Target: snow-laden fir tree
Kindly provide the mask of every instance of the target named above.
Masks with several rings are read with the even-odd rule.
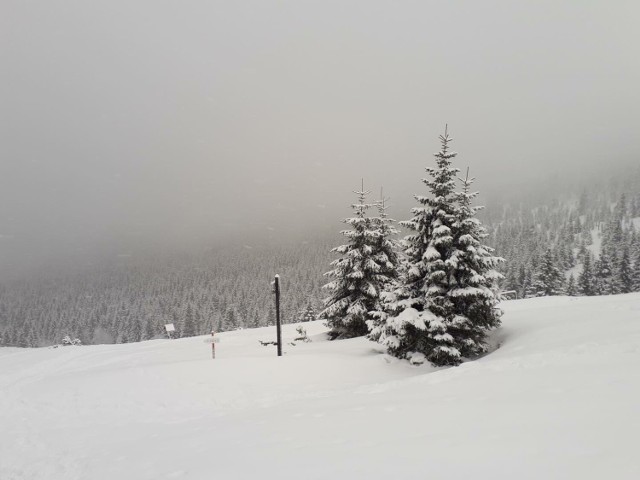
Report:
[[[632,282],[633,280],[633,291],[640,291],[640,248],[638,248],[633,265]]]
[[[425,357],[431,362],[438,365],[455,365],[461,362],[461,353],[454,345],[454,338],[446,331],[454,314],[453,305],[447,294],[450,289],[451,267],[445,262],[452,255],[453,241],[452,225],[457,221],[458,208],[456,204],[455,179],[459,169],[452,166],[452,160],[457,154],[449,149],[451,138],[445,129],[445,134],[440,136],[441,150],[435,154],[436,167],[426,167],[428,177],[422,179],[431,196],[413,195],[420,206],[412,208],[413,218],[400,224],[413,232],[402,240],[404,263],[398,286],[388,297],[387,309],[390,313],[380,333],[379,340],[390,354],[403,358]]]
[[[537,296],[545,296],[562,295],[564,292],[563,284],[564,280],[563,274],[557,264],[556,258],[551,249],[547,249],[538,267],[538,270],[534,284],[534,288]]]
[[[588,251],[584,257],[583,265],[583,269],[578,278],[578,292],[582,295],[587,296],[591,296],[596,295],[595,277],[594,276],[592,264],[592,254]]]
[[[480,224],[474,217],[476,209],[469,204],[475,194],[470,194],[467,185],[461,195],[455,191],[455,181],[458,169],[452,166],[452,160],[457,154],[449,149],[451,138],[446,131],[440,138],[442,148],[435,156],[436,168],[427,167],[428,178],[422,179],[431,196],[414,196],[421,206],[412,208],[413,218],[401,224],[414,232],[403,239],[405,263],[396,289],[388,295],[387,309],[390,313],[380,333],[379,341],[387,347],[388,352],[398,357],[415,359],[423,356],[435,365],[458,365],[465,356],[484,350],[484,335],[489,328],[498,324],[500,312],[494,308],[497,301],[494,290],[494,282],[500,275],[493,270],[499,260],[492,256],[492,251],[481,244],[485,234]]]
[[[382,286],[379,273],[382,269],[377,251],[378,234],[366,212],[372,206],[364,201],[370,193],[363,188],[357,192],[358,202],[352,206],[356,216],[344,220],[352,229],[340,232],[350,240],[347,244],[335,248],[331,251],[342,255],[330,264],[334,269],[324,274],[333,279],[322,287],[330,293],[324,302],[324,309],[319,315],[330,329],[329,335],[331,339],[361,336],[368,333],[367,320],[372,319],[369,312],[377,310]]]
[[[595,289],[597,295],[609,295],[617,293],[616,283],[613,275],[612,260],[609,251],[603,243],[595,268]]]
[[[486,336],[488,331],[499,326],[502,313],[497,307],[499,300],[497,282],[504,277],[496,269],[505,260],[493,255],[494,250],[483,244],[483,240],[489,235],[476,217],[477,212],[484,207],[472,205],[472,200],[479,194],[470,190],[475,179],[469,178],[467,169],[467,176],[462,180],[462,190],[457,196],[458,203],[457,220],[453,225],[453,247],[451,257],[444,262],[451,266],[452,271],[448,296],[453,303],[454,315],[447,332],[453,337],[455,346],[465,358],[486,352]]]
[[[304,322],[315,321],[317,317],[316,311],[314,307],[314,303],[312,299],[309,299],[305,307],[301,311],[299,315],[299,321]]]
[[[387,213],[388,205],[388,199],[385,199],[381,191],[381,198],[374,204],[379,216],[371,218],[371,222],[372,228],[375,238],[373,258],[380,267],[376,275],[377,282],[385,289],[394,285],[398,275],[398,266],[400,262],[398,251],[398,246],[395,237],[399,234],[399,230],[394,226],[395,220],[391,219]]]
[[[156,334],[153,321],[150,319],[146,319],[143,331],[143,339],[147,340],[152,339],[154,338]]]
[[[573,274],[574,273],[571,273],[567,282],[566,291],[566,295],[571,296],[576,296],[577,292],[577,288],[575,282],[575,278]]]
[[[133,317],[129,317],[129,324],[127,329],[128,333],[127,336],[130,342],[137,342],[141,341],[142,337],[142,325],[140,319]]]
[[[190,337],[196,335],[196,329],[194,315],[191,303],[189,303],[187,307],[183,324],[181,331],[181,337]]]
[[[381,295],[375,309],[370,312],[371,319],[367,322],[369,331],[368,337],[372,340],[378,341],[385,327],[388,316],[390,312],[386,299],[389,294],[397,288],[397,281],[400,271],[400,259],[397,242],[394,237],[400,232],[394,225],[395,221],[387,216],[388,202],[381,193],[381,198],[374,204],[378,211],[378,217],[372,217],[372,228],[376,236],[374,258],[380,269],[377,273],[377,281],[381,288]]]
[[[630,259],[628,247],[625,246],[618,262],[616,276],[616,289],[617,293],[629,293],[633,291],[633,280]]]

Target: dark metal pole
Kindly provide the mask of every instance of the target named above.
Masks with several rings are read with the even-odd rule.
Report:
[[[277,337],[277,355],[282,357],[282,343],[281,332],[280,309],[280,294],[279,279],[279,275],[276,274],[274,282],[275,292],[276,317]]]

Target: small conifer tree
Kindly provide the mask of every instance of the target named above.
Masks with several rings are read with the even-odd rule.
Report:
[[[190,337],[196,335],[196,330],[194,316],[191,304],[189,303],[186,310],[184,322],[181,331],[181,337]]]
[[[368,338],[377,342],[382,334],[391,309],[390,309],[387,301],[389,293],[395,290],[400,270],[400,257],[397,251],[398,245],[394,238],[399,232],[393,224],[394,220],[389,218],[387,212],[388,204],[381,191],[381,199],[375,203],[378,213],[378,217],[372,217],[373,228],[376,233],[375,252],[374,256],[381,269],[377,274],[377,281],[381,285],[382,291],[378,302],[374,310],[370,312],[372,319],[368,321],[369,334]]]
[[[640,247],[635,255],[635,260],[633,264],[632,280],[633,282],[633,291],[640,291]]]
[[[349,243],[331,249],[342,256],[330,264],[334,269],[324,274],[333,279],[322,287],[330,293],[324,302],[325,309],[319,315],[330,329],[329,336],[333,339],[361,336],[368,333],[367,321],[371,319],[370,312],[376,310],[381,290],[377,275],[381,268],[374,255],[376,251],[377,234],[372,227],[371,219],[367,217],[366,211],[372,206],[365,201],[370,192],[363,189],[355,193],[359,201],[352,206],[356,216],[344,220],[352,229],[340,232],[349,239]]]
[[[572,272],[569,277],[566,288],[566,294],[569,296],[575,296],[577,293],[577,288],[575,283],[575,279],[573,273]]]
[[[547,249],[539,265],[534,286],[534,288],[538,296],[547,296],[560,295],[564,293],[563,286],[563,280],[564,278],[556,262],[556,258],[551,249]]]
[[[300,315],[300,321],[303,322],[308,322],[316,320],[317,316],[312,300],[309,300],[305,307],[303,309]]]
[[[596,295],[608,295],[617,293],[617,289],[613,273],[611,258],[608,249],[603,245],[601,250],[599,259],[596,263],[595,272],[595,287]]]
[[[579,276],[578,281],[578,292],[582,295],[587,296],[591,296],[596,295],[596,291],[595,280],[592,268],[592,257],[591,253],[587,252],[584,258],[583,269]]]
[[[633,278],[628,247],[624,247],[622,254],[618,262],[616,276],[616,287],[617,293],[629,293],[633,291]]]

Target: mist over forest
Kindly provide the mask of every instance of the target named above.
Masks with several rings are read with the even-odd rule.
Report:
[[[347,212],[362,177],[373,192],[383,186],[392,200],[391,215],[403,219],[446,123],[450,126],[461,169],[469,166],[484,199],[509,199],[513,192],[545,195],[551,178],[562,185],[607,166],[636,164],[640,73],[636,30],[637,3],[620,1],[613,8],[602,2],[561,3],[555,2],[381,2],[214,2],[195,0],[180,4],[147,0],[135,2],[5,2],[0,20],[4,77],[0,90],[2,125],[0,132],[0,277],[28,271],[37,275],[45,263],[63,266],[136,249],[181,249],[255,239],[283,239],[330,231]]]

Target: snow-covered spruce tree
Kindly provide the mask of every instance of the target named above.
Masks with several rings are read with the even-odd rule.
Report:
[[[581,295],[587,296],[591,296],[596,295],[596,290],[595,281],[592,264],[592,255],[588,251],[584,258],[583,267],[582,271],[578,278],[578,290]]]
[[[451,139],[445,129],[445,134],[440,136],[441,150],[435,154],[436,167],[426,167],[428,177],[421,180],[429,188],[430,196],[413,195],[420,206],[412,208],[413,218],[400,224],[413,232],[402,240],[404,263],[397,288],[389,294],[386,308],[390,312],[380,333],[379,342],[385,346],[390,354],[402,358],[426,357],[430,362],[439,365],[455,365],[461,362],[461,353],[453,344],[453,338],[447,331],[448,321],[454,317],[453,305],[447,295],[451,269],[444,261],[450,257],[453,243],[452,226],[457,218],[455,179],[459,170],[452,166],[452,160],[457,154],[449,150]]]
[[[551,249],[547,249],[538,267],[538,271],[536,275],[534,286],[537,296],[549,296],[560,295],[564,293],[563,284],[564,278],[556,262],[556,258]]]
[[[317,317],[316,311],[314,307],[314,302],[310,298],[306,305],[301,311],[299,315],[299,321],[303,322],[316,321]]]
[[[618,293],[629,293],[633,291],[633,280],[628,247],[625,246],[618,262],[616,276],[616,289]]]
[[[603,243],[600,254],[595,266],[595,285],[596,295],[609,295],[617,293],[617,290],[613,273],[611,258],[609,251]]]
[[[359,202],[352,205],[356,216],[344,220],[352,229],[340,232],[349,239],[349,243],[337,247],[331,250],[343,256],[330,264],[334,269],[324,274],[333,279],[322,288],[331,292],[324,302],[325,309],[318,315],[330,329],[329,335],[331,339],[357,337],[368,333],[367,320],[371,319],[369,312],[377,310],[382,285],[378,274],[381,270],[376,253],[377,232],[372,227],[371,219],[367,217],[366,212],[371,206],[364,201],[369,193],[363,189],[356,193]]]
[[[183,324],[181,331],[181,337],[190,337],[196,335],[196,329],[193,310],[190,302],[187,307]]]
[[[394,226],[395,220],[389,218],[387,212],[388,204],[381,191],[381,198],[374,204],[378,211],[378,217],[372,217],[372,229],[376,236],[373,256],[380,269],[376,275],[378,283],[382,289],[379,300],[374,310],[370,312],[371,319],[367,323],[369,331],[368,338],[375,341],[379,340],[385,328],[386,321],[390,313],[393,314],[393,309],[389,307],[389,299],[391,294],[397,287],[397,281],[400,271],[400,259],[397,242],[394,238],[400,231]]]
[[[632,277],[633,285],[633,291],[640,291],[640,247],[636,253],[634,262],[633,267]]]
[[[128,338],[130,342],[137,342],[141,341],[142,337],[142,327],[141,322],[138,318],[130,317],[129,320],[129,324],[127,329],[128,331]]]
[[[372,227],[375,237],[374,250],[373,257],[380,267],[377,273],[377,279],[380,285],[384,287],[390,287],[394,285],[398,275],[398,266],[400,262],[400,258],[398,254],[398,246],[395,237],[399,234],[399,230],[394,226],[395,220],[389,218],[387,211],[388,207],[387,200],[381,194],[381,199],[374,204],[378,212],[378,217],[371,217]]]
[[[453,247],[451,256],[445,262],[452,270],[450,285],[451,289],[448,293],[454,308],[454,315],[447,330],[454,340],[454,344],[463,357],[470,357],[486,352],[486,336],[488,331],[499,326],[502,311],[496,307],[499,301],[497,282],[504,277],[495,269],[505,260],[492,254],[495,250],[481,243],[488,235],[475,214],[484,207],[472,205],[472,200],[479,194],[470,190],[475,179],[469,178],[467,169],[467,176],[462,180],[462,191],[457,195],[458,205],[457,218],[453,225]]]
[[[151,319],[147,319],[144,326],[143,333],[143,339],[146,340],[152,339],[154,338],[156,334],[153,322]]]
[[[567,282],[566,291],[566,295],[571,296],[576,296],[577,292],[577,288],[575,282],[575,278],[573,274],[574,273],[571,273]]]
[[[461,197],[455,190],[455,179],[459,170],[452,166],[452,160],[457,154],[449,149],[451,138],[445,129],[445,134],[440,137],[441,149],[435,156],[436,168],[427,167],[428,178],[422,180],[429,190],[430,196],[414,196],[421,206],[412,208],[413,218],[400,224],[414,232],[403,239],[405,261],[398,288],[390,294],[389,308],[396,315],[389,315],[379,340],[387,349],[390,354],[403,358],[424,357],[435,365],[458,365],[465,353],[476,349],[472,344],[481,345],[481,335],[463,336],[469,324],[485,315],[489,319],[486,325],[496,323],[499,317],[481,311],[487,304],[493,307],[495,298],[488,294],[490,290],[483,282],[493,282],[492,276],[481,278],[485,272],[484,268],[493,268],[494,260],[472,258],[470,254],[483,233],[479,225],[469,219],[474,211],[468,209],[464,212],[459,204]],[[466,286],[457,282],[477,282],[483,286],[477,290],[478,296],[470,296],[468,304],[463,298],[461,289]],[[473,311],[465,310],[475,299],[485,303],[483,307]],[[468,230],[463,239],[459,231],[462,222]],[[476,277],[471,271],[473,265],[480,269]],[[481,256],[490,255],[489,250],[482,250]],[[469,266],[463,260],[469,260]]]

